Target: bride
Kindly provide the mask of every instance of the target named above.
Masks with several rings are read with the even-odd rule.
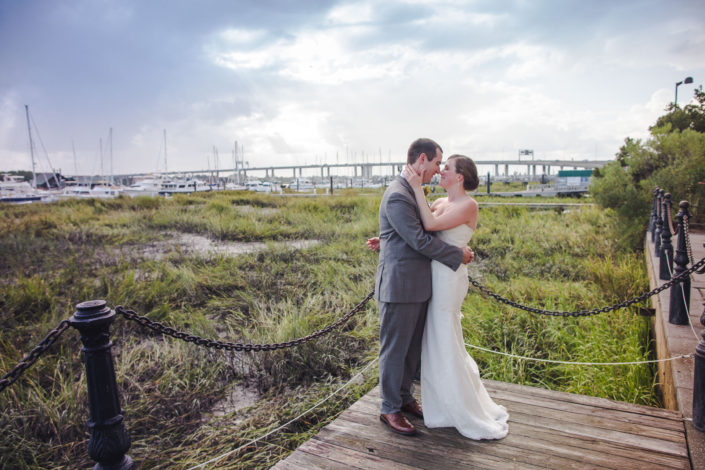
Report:
[[[500,439],[508,434],[508,415],[505,408],[494,403],[482,384],[477,365],[465,349],[461,323],[461,306],[468,289],[467,267],[463,264],[455,271],[436,261],[432,261],[432,296],[428,306],[427,317],[422,343],[421,364],[421,387],[424,422],[428,428],[445,427],[455,427],[463,436],[473,439]],[[476,189],[479,183],[476,166],[470,158],[460,155],[451,155],[441,172],[440,185],[448,192],[448,197],[438,199],[429,207],[421,185],[423,176],[408,165],[402,175],[413,189],[424,228],[428,231],[439,232],[438,236],[447,243],[462,247],[468,243],[477,224],[478,214],[478,203],[465,192]]]

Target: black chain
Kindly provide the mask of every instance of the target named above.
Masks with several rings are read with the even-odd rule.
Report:
[[[691,241],[690,237],[689,222],[689,218],[687,215],[683,217],[684,228],[684,232],[686,243],[687,252],[691,265],[695,259],[693,255]],[[705,273],[705,268],[695,271],[699,274]]]
[[[523,305],[505,298],[489,290],[470,277],[469,279],[473,286],[482,292],[492,297],[501,302],[519,309],[532,313],[555,316],[570,317],[577,317],[605,313],[627,307],[640,302],[650,297],[659,293],[677,283],[682,281],[693,272],[705,264],[705,257],[687,270],[657,288],[626,301],[611,306],[587,310],[571,311],[573,312],[545,310]]]
[[[143,326],[166,335],[188,342],[191,342],[197,345],[220,350],[235,351],[268,351],[296,346],[316,338],[330,332],[347,321],[356,313],[360,312],[375,293],[372,291],[356,306],[337,321],[307,336],[286,342],[269,344],[247,344],[217,341],[178,331],[161,323],[140,315],[133,311],[118,305],[115,309],[116,312],[124,316],[126,319],[135,321]]]
[[[0,379],[0,392],[12,384],[21,376],[23,372],[34,364],[38,359],[58,338],[70,325],[68,320],[62,320],[54,330],[50,331],[46,337],[26,356],[9,372]]]

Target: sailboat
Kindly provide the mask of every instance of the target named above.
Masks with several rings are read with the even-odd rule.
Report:
[[[36,202],[41,200],[41,195],[27,182],[20,176],[7,174],[3,174],[0,183],[0,202],[11,203],[21,203]]]
[[[28,105],[25,105],[25,109],[30,147],[30,153],[32,168],[32,180],[31,184],[25,181],[23,177],[7,174],[3,174],[0,183],[0,202],[15,203],[25,203],[41,201],[49,202],[55,199],[54,194],[48,191],[44,192],[37,191],[37,180],[35,168],[34,147]],[[53,177],[59,187],[59,181],[54,173]]]

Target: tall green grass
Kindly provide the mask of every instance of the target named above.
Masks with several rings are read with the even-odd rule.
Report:
[[[299,198],[228,192],[178,197],[63,201],[57,205],[0,206],[0,372],[8,371],[59,321],[70,316],[79,301],[104,298],[112,305],[124,305],[152,319],[203,337],[240,342],[282,342],[306,335],[336,320],[360,301],[373,287],[377,256],[364,247],[365,239],[376,234],[380,191],[348,192],[342,197]],[[296,348],[258,353],[212,351],[156,334],[118,316],[112,328],[116,368],[127,425],[134,441],[129,454],[146,468],[181,468],[198,464],[267,433],[318,402],[376,356],[378,321],[376,306],[372,302],[338,331]],[[532,211],[520,208],[481,208],[479,226],[471,243],[477,255],[470,274],[506,297],[535,306],[563,310],[590,308],[618,302],[648,288],[640,257],[618,251],[613,243],[614,217],[588,206],[567,211]],[[86,385],[77,333],[70,329],[21,379],[0,395],[0,424],[6,431],[0,438],[0,467],[24,469],[88,467]],[[541,317],[506,307],[470,289],[462,310],[467,343],[523,356],[589,362],[635,361],[649,357],[648,321],[630,310],[593,317],[574,319]],[[646,404],[658,404],[653,372],[649,366],[597,366],[554,365],[507,358],[471,349],[484,377]],[[374,368],[343,394],[263,442],[218,462],[219,468],[268,468],[377,383]],[[235,256],[202,256],[175,249],[159,259],[150,258],[141,247],[168,241],[178,232],[202,235],[218,242],[316,239],[320,244],[298,251],[270,242],[268,250]],[[255,403],[237,412],[212,415],[213,405],[243,386],[259,396]]]

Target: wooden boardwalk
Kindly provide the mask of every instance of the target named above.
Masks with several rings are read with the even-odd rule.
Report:
[[[496,402],[508,407],[510,432],[506,438],[496,441],[474,441],[463,437],[452,428],[426,429],[420,419],[411,418],[421,433],[413,438],[391,433],[379,420],[379,388],[375,388],[285,459],[272,468],[279,470],[346,469],[390,469],[394,470],[431,469],[530,469],[543,468],[566,469],[691,469],[681,414],[674,411],[493,381],[484,381],[490,394]]]

